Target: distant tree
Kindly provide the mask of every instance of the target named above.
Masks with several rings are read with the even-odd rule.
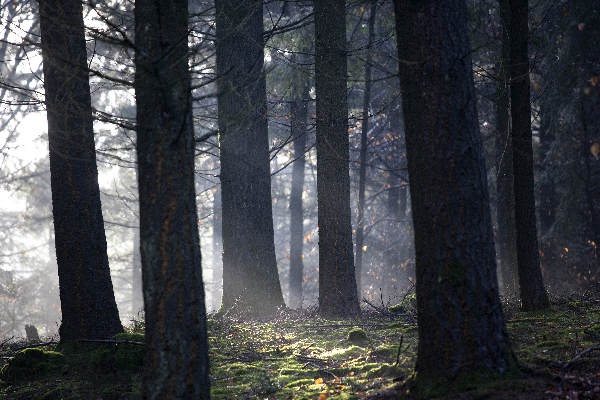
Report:
[[[144,399],[209,399],[209,372],[205,308],[194,179],[194,135],[192,113],[191,82],[188,64],[188,0],[167,1],[139,0],[135,4],[135,28],[136,58],[135,90],[137,102],[137,147],[140,214],[140,236],[146,330],[145,339],[147,352],[144,371]]]
[[[213,273],[212,277],[213,291],[213,296],[212,301],[214,310],[217,310],[220,305],[221,299],[220,297],[222,285],[222,227],[221,196],[221,190],[219,185],[216,185],[216,187],[213,191],[213,214],[212,223],[213,235],[212,240],[213,262]]]
[[[98,182],[87,58],[81,1],[75,0],[65,0],[55,1],[41,0],[39,4],[45,95],[47,114],[53,213],[62,315],[62,321],[59,332],[62,342],[72,342],[82,338],[107,338],[122,331],[112,285],[108,261]]]
[[[358,294],[362,293],[361,283],[364,235],[364,227],[365,223],[364,218],[366,177],[367,165],[368,135],[370,123],[369,119],[371,100],[371,89],[372,85],[371,81],[372,55],[372,49],[375,36],[375,24],[377,9],[377,0],[370,1],[370,7],[368,25],[368,46],[365,64],[365,70],[364,75],[365,85],[363,99],[362,121],[360,147],[359,187],[358,200],[358,210],[356,234],[355,263]]]
[[[348,116],[347,93],[347,78],[345,4],[345,0],[314,0],[314,5],[316,57],[315,61],[317,173],[319,248],[319,313],[326,317],[347,317],[357,315],[359,310],[353,253],[350,200]]]
[[[463,375],[479,372],[504,373],[515,364],[505,326],[500,303],[496,275],[496,264],[482,141],[479,131],[472,71],[471,50],[467,27],[467,9],[464,0],[430,1],[395,0],[395,9],[400,80],[405,124],[406,142],[415,238],[416,264],[416,284],[419,340],[416,370],[419,382],[451,382]]]
[[[518,278],[515,217],[515,204],[513,174],[513,148],[510,131],[510,92],[509,83],[510,47],[510,9],[509,0],[498,0],[499,6],[501,37],[499,60],[496,66],[496,139],[495,137],[497,172],[496,184],[497,198],[497,243],[498,257],[504,293],[510,296],[518,296]]]
[[[271,198],[271,184],[267,120],[265,72],[263,68],[264,51],[263,36],[263,1],[216,0],[216,57],[217,69],[219,140],[221,171],[223,270],[223,288],[222,309],[226,310],[233,307],[254,315],[271,315],[284,305],[276,263]]]
[[[528,42],[528,0],[510,0],[510,20],[509,24],[510,50],[510,66],[509,71],[511,115],[512,126],[511,131],[512,144],[514,150],[512,156],[514,181],[515,215],[518,269],[521,303],[522,309],[530,311],[548,307],[549,303],[541,275],[535,209],[531,120],[530,82],[529,73]]]
[[[290,307],[295,308],[302,307],[303,295],[302,291],[304,267],[303,260],[304,230],[304,215],[303,200],[305,173],[305,156],[308,131],[308,103],[310,99],[309,92],[310,88],[306,78],[303,73],[299,72],[292,83],[293,91],[290,108],[291,135],[294,147],[293,158],[294,158],[289,208],[290,208],[290,271],[289,275]]]

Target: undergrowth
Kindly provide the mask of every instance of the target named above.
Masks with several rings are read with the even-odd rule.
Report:
[[[388,313],[384,310],[365,313],[361,319],[336,321],[318,319],[313,315],[290,314],[271,321],[261,322],[211,318],[208,322],[211,368],[212,399],[322,399],[395,398],[406,393],[401,384],[413,374],[417,344],[417,334],[414,315],[407,315],[397,308]],[[559,299],[548,312],[524,313],[511,309],[506,310],[507,326],[515,353],[527,370],[534,371],[529,378],[511,382],[500,380],[488,384],[465,387],[459,398],[517,399],[522,398],[568,398],[569,390],[577,394],[579,399],[600,398],[600,385],[597,381],[600,364],[599,352],[591,351],[573,362],[566,364],[583,350],[600,343],[600,301],[579,296]],[[89,352],[88,356],[52,355],[60,365],[46,364],[43,368],[15,379],[7,375],[0,384],[0,399],[140,399],[143,347],[112,344]],[[1,349],[4,365],[14,353],[14,346],[6,345]],[[127,339],[140,341],[143,337],[130,334]],[[458,398],[456,393],[447,393],[445,398]],[[55,350],[50,344],[45,350]]]

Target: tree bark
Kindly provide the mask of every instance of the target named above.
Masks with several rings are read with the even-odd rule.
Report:
[[[514,190],[518,270],[522,309],[529,311],[541,309],[548,307],[549,303],[543,283],[540,267],[535,208],[531,122],[530,86],[529,73],[528,44],[528,0],[510,0],[510,69],[511,113],[512,129]]]
[[[235,308],[252,315],[272,315],[284,306],[276,262],[271,200],[271,185],[266,107],[266,84],[263,66],[264,53],[263,38],[263,10],[262,1],[254,0],[242,2],[231,0],[216,0],[216,8],[218,112],[221,171],[223,248],[223,309]]]
[[[142,267],[140,251],[140,238],[139,229],[135,229],[133,245],[134,243],[132,262],[132,271],[131,308],[132,316],[137,317],[137,315],[143,308],[143,298],[142,275]]]
[[[478,126],[467,19],[467,10],[464,0],[431,1],[395,0],[395,9],[401,90],[403,103],[408,164],[411,187],[411,199],[415,236],[416,266],[416,285],[419,341],[416,368],[419,383],[452,381],[475,372],[503,373],[515,364],[505,327],[498,293],[495,256],[482,140]]]
[[[294,160],[292,174],[292,184],[290,198],[290,269],[289,276],[290,308],[302,308],[303,294],[303,244],[304,240],[303,229],[304,220],[302,199],[305,174],[305,156],[307,137],[307,124],[309,93],[309,84],[300,76],[301,84],[297,81],[293,84],[295,92],[290,108],[291,120],[291,135],[293,139],[294,151],[293,156]]]
[[[223,277],[222,260],[223,256],[222,251],[222,223],[221,200],[221,189],[218,184],[214,191],[213,206],[213,235],[212,239],[213,253],[213,297],[212,299],[214,311],[219,309],[222,293],[222,283]]]
[[[372,0],[371,5],[368,26],[368,45],[365,63],[365,71],[364,75],[365,83],[365,89],[363,97],[363,105],[361,133],[359,179],[358,208],[356,235],[355,262],[355,269],[358,295],[360,296],[362,292],[362,288],[361,283],[362,279],[362,263],[364,236],[364,228],[365,188],[366,182],[367,160],[369,121],[369,116],[371,97],[371,76],[372,52],[371,48],[374,42],[375,30],[375,23],[377,8],[377,0]]]
[[[74,342],[79,339],[101,339],[111,337],[122,330],[110,275],[99,189],[94,142],[93,123],[81,1],[72,0],[51,1],[41,0],[39,4],[45,93],[47,113],[53,212],[62,315],[62,322],[59,330],[61,342]]]
[[[136,75],[135,79],[137,134],[138,182],[140,207],[140,234],[146,330],[145,335],[146,353],[143,395],[145,399],[209,399],[209,369],[205,309],[194,180],[194,139],[190,77],[188,65],[188,2],[184,0],[137,0],[135,6]]]
[[[359,308],[353,254],[350,202],[349,167],[349,146],[347,114],[347,71],[346,46],[345,2],[341,0],[314,0],[316,55],[315,62],[317,162],[317,191],[319,238],[319,313],[325,317],[349,317],[359,314]]]
[[[496,100],[496,141],[497,179],[496,183],[497,193],[497,245],[502,283],[501,292],[510,297],[516,297],[519,292],[517,261],[514,184],[513,177],[513,149],[509,126],[510,114],[510,98],[508,69],[510,62],[510,37],[509,33],[510,21],[510,9],[509,0],[499,0],[499,5],[502,35],[500,60],[496,66],[497,75]]]

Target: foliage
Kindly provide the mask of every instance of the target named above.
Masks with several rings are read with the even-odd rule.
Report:
[[[0,377],[4,380],[8,382],[29,381],[37,379],[47,374],[60,371],[64,365],[65,359],[62,353],[53,351],[49,351],[38,348],[28,348],[17,352],[12,359],[10,359],[8,363],[4,365],[0,371]]]

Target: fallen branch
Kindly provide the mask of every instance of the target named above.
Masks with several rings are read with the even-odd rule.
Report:
[[[568,362],[563,365],[562,368],[564,370],[571,366],[572,364],[586,354],[596,350],[600,350],[600,346],[592,346],[585,349],[579,353],[573,358]]]
[[[396,359],[396,361],[395,365],[398,366],[400,361],[400,356],[403,343],[403,335],[401,335],[400,342],[398,348]]]
[[[19,347],[15,349],[12,349],[14,352],[30,348],[40,347],[49,345],[58,344],[58,342],[54,341],[47,341],[49,342],[33,343],[23,346]]]
[[[389,317],[393,317],[394,315],[385,308],[385,306],[381,307],[379,307],[375,305],[365,298],[362,299],[363,302],[371,307],[377,312],[381,314]]]
[[[78,339],[79,342],[101,343],[112,344],[130,344],[144,346],[145,344],[146,343],[135,341],[123,340],[101,339]]]

